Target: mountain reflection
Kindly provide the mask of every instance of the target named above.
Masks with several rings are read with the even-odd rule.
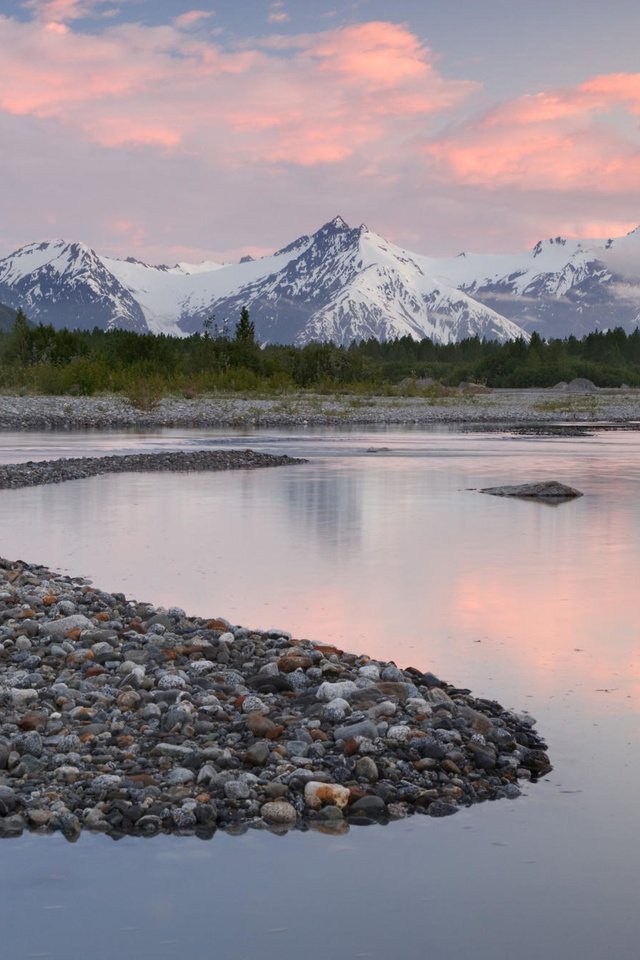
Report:
[[[301,528],[299,534],[305,537],[316,537],[332,552],[337,552],[343,558],[357,551],[362,543],[363,508],[362,485],[354,475],[346,471],[316,472],[313,466],[297,473],[291,470],[284,483],[283,496],[286,501],[289,522]]]

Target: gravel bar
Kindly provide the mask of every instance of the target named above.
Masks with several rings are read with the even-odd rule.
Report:
[[[216,471],[240,469],[252,469],[280,466],[307,462],[300,458],[293,458],[286,455],[273,455],[247,450],[241,451],[204,451],[137,454],[82,458],[64,458],[53,460],[0,465],[0,489],[17,488],[75,480],[108,473],[170,471]]]
[[[442,681],[429,672],[342,651],[333,646],[295,639],[280,629],[260,631],[234,625],[221,618],[190,617],[181,608],[162,608],[96,589],[87,579],[65,577],[40,566],[0,559],[0,837],[15,837],[28,830],[40,833],[59,831],[72,842],[86,829],[115,837],[184,834],[210,838],[218,829],[240,834],[250,827],[282,833],[292,828],[344,833],[351,824],[385,823],[416,812],[442,818],[479,801],[520,796],[519,780],[534,780],[551,770],[546,747],[534,730],[534,719]]]
[[[364,424],[463,424],[480,429],[493,426],[566,422],[582,424],[606,422],[619,425],[640,425],[640,389],[595,389],[588,394],[568,395],[550,389],[496,390],[484,394],[438,398],[337,396],[290,394],[268,398],[165,398],[151,410],[140,410],[121,397],[107,396],[86,397],[0,396],[0,430],[59,430],[181,427],[223,427]]]

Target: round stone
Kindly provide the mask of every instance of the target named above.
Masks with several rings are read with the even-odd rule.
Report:
[[[297,817],[296,811],[292,804],[282,800],[276,800],[265,803],[261,808],[261,816],[270,823],[286,825],[292,825],[296,823]]]

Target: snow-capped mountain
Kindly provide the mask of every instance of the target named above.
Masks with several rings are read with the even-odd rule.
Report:
[[[21,306],[32,320],[60,326],[91,328],[125,327],[129,329],[182,334],[203,330],[203,323],[215,316],[216,326],[233,328],[243,306],[248,306],[260,341],[304,344],[313,340],[330,340],[344,344],[363,338],[387,339],[405,335],[418,339],[428,336],[442,343],[473,335],[504,340],[523,335],[522,329],[464,292],[429,275],[425,259],[390,244],[363,226],[351,228],[338,216],[310,236],[303,236],[271,256],[229,264],[207,263],[196,265],[150,266],[139,261],[100,257],[86,245],[59,240],[25,246],[0,262],[0,298],[12,306]]]
[[[28,244],[0,262],[0,300],[15,308],[21,307],[31,320],[51,324],[56,327],[87,329],[119,327],[142,332],[148,328],[141,308],[128,289],[121,285],[94,251],[84,244],[56,240],[48,242]]]
[[[248,306],[260,342],[303,344],[318,339],[347,344],[353,340],[372,337],[382,340],[405,335],[447,343],[473,335],[506,341],[536,329],[544,336],[561,336],[620,325],[631,331],[640,321],[640,229],[615,240],[570,241],[559,237],[539,243],[528,252],[510,255],[462,254],[456,258],[438,259],[414,254],[392,244],[362,226],[353,229],[338,216],[311,235],[302,236],[273,255],[232,264],[208,263],[151,266],[129,257],[126,261],[100,256],[84,244],[58,240],[28,245],[0,261],[0,300],[15,308],[21,305],[31,320],[74,328],[113,327],[178,334],[202,331],[206,320],[232,332],[243,306]]]
[[[439,262],[437,272],[453,284],[529,331],[535,330],[545,337],[582,336],[591,331],[619,326],[630,332],[640,325],[640,227],[622,238],[604,240],[569,240],[560,236],[539,242],[524,254],[492,255],[463,254],[452,260]]]
[[[354,340],[373,338],[383,340],[406,335],[419,339],[429,337],[438,342],[449,342],[472,335],[503,340],[523,335],[517,326],[458,290],[427,275],[418,257],[388,243],[365,227],[351,228],[340,218],[335,218],[310,237],[304,237],[268,258],[239,266],[256,273],[256,278],[217,300],[214,305],[216,317],[237,317],[243,306],[247,306],[262,341],[304,343],[318,340],[346,344]],[[201,329],[205,310],[196,310],[196,297],[190,297],[189,306],[192,313],[183,315],[180,324],[184,330]]]

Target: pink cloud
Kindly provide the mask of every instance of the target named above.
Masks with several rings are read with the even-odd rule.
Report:
[[[177,16],[174,20],[174,24],[180,28],[187,29],[200,23],[204,20],[211,18],[214,12],[197,9],[193,9]]]
[[[24,7],[33,11],[35,16],[46,23],[63,23],[79,19],[103,4],[106,0],[27,0],[23,3]]]
[[[280,23],[289,21],[290,17],[284,8],[285,4],[282,2],[274,2],[271,6],[267,19],[271,23]]]
[[[401,122],[409,117],[417,131],[427,115],[450,108],[469,94],[474,85],[442,79],[431,63],[429,52],[406,28],[393,24],[367,23],[313,35],[273,38],[257,46],[228,50],[211,40],[185,33],[183,28],[199,21],[203,11],[192,10],[170,25],[149,27],[133,24],[107,27],[99,34],[85,34],[57,21],[20,23],[8,18],[0,19],[0,45],[8,52],[0,96],[0,110],[59,121],[110,147],[135,144],[152,145],[216,157],[217,162],[234,165],[252,162],[308,166],[339,163],[366,145],[385,144],[405,135]],[[77,0],[51,0],[59,14],[71,17],[79,8]]]
[[[47,215],[56,218],[56,232],[85,237],[100,246],[99,228],[126,256],[128,237],[109,226],[115,218],[149,224],[138,255],[171,260],[171,249],[198,248],[198,258],[233,256],[247,241],[247,229],[238,213],[238,197],[251,214],[251,240],[260,247],[279,246],[338,212],[354,223],[364,222],[410,249],[431,253],[456,253],[462,249],[504,249],[558,233],[614,235],[625,232],[640,200],[638,122],[640,110],[640,73],[596,76],[574,86],[512,99],[480,114],[472,112],[481,92],[478,84],[443,76],[436,55],[409,27],[396,23],[362,22],[315,32],[247,38],[232,44],[215,34],[196,5],[168,23],[154,26],[103,18],[100,30],[83,31],[82,16],[108,13],[111,5],[94,0],[32,0],[30,21],[0,14],[3,81],[0,85],[0,140],[14,146],[0,158],[0,180],[21,186],[4,192],[2,238],[12,231],[24,240],[37,238]],[[216,217],[224,227],[212,241],[211,224]],[[95,171],[100,170],[101,190],[95,191]],[[74,199],[57,207],[61,196]]]
[[[640,112],[640,74],[618,74],[596,77],[572,88],[522,97],[498,106],[479,117],[473,118],[427,146],[425,153],[432,159],[441,178],[480,187],[509,187],[526,190],[579,191],[611,193],[640,189],[640,139],[634,116]]]

